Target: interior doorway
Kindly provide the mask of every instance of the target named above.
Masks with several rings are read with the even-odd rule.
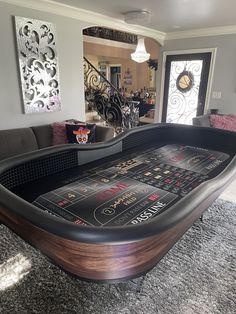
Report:
[[[157,75],[160,44],[154,39],[147,37],[145,39],[145,46],[148,53],[150,53],[150,58],[147,62],[137,63],[131,59],[131,55],[135,50],[137,46],[137,35],[97,26],[93,26],[83,30],[83,46],[84,56],[91,65],[90,70],[86,71],[84,78],[87,94],[85,91],[86,108],[85,106],[86,121],[88,115],[91,122],[91,111],[94,111],[94,117],[97,111],[96,102],[92,102],[94,96],[89,94],[90,91],[99,90],[106,93],[107,100],[114,95],[114,88],[104,86],[109,82],[120,92],[116,94],[123,99],[123,95],[129,101],[137,101],[139,110],[139,123],[153,123],[155,114],[156,102]],[[85,59],[84,65],[84,69],[88,69]],[[105,106],[110,106],[109,101]],[[128,109],[126,114],[128,117]]]
[[[121,83],[121,65],[119,64],[110,64],[109,67],[109,75],[108,79],[114,87],[115,86],[118,90],[120,89],[122,84]]]
[[[176,54],[167,55],[166,60],[164,90],[163,102],[162,121],[164,122],[171,123],[192,124],[192,118],[198,115],[202,115],[204,113],[206,102],[206,98],[209,85],[209,76],[212,58],[212,52],[204,52],[200,53]]]

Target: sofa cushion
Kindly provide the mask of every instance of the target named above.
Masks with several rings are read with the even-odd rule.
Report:
[[[236,115],[210,115],[210,122],[212,127],[217,128],[223,129],[231,131],[236,131]]]
[[[53,132],[52,125],[42,125],[40,126],[35,126],[24,128],[10,129],[4,130],[0,130],[0,160],[24,153],[33,151],[38,149],[47,147],[52,145],[52,138]],[[96,125],[96,142],[102,142],[106,140],[111,139],[114,135],[114,128],[112,127],[100,126]],[[67,143],[67,140],[65,126],[65,122],[60,122],[60,126],[63,125],[63,137],[65,142]],[[79,122],[76,120],[72,120],[73,124]]]
[[[1,130],[0,133],[0,160],[14,156],[20,154],[32,151],[38,149],[38,145],[33,131],[31,128],[16,128],[18,129]]]
[[[52,131],[52,127],[49,123],[48,125],[43,125],[31,127],[35,135],[38,145],[39,148],[45,148],[51,146],[52,146],[52,138],[53,140]]]
[[[106,126],[96,125],[96,142],[101,142],[109,140],[113,138],[115,134],[114,129],[114,128],[110,126]]]

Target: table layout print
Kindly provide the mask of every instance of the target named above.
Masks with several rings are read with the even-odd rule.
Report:
[[[214,170],[223,162],[229,158],[228,154],[189,146],[174,144],[164,146],[158,149],[150,148],[140,154],[134,153],[114,161],[109,162],[107,166],[99,166],[87,171],[76,181],[39,196],[34,202],[35,205],[53,214],[78,224],[98,226],[117,226],[140,223],[154,217],[165,210],[176,201],[187,194],[200,184],[208,179],[210,174]]]

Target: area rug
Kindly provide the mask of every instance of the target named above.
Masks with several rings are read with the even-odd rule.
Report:
[[[203,223],[199,219],[180,240],[156,266],[156,267],[143,277],[118,284],[99,284],[83,282],[67,274],[51,263],[39,252],[26,243],[3,225],[0,225],[0,237],[1,241],[0,254],[0,313],[22,314],[26,313],[59,314],[67,313],[117,314],[157,314],[209,314],[226,314],[235,313],[236,305],[236,280],[235,267],[236,255],[235,251],[236,239],[236,203],[228,202],[218,199],[205,213]]]

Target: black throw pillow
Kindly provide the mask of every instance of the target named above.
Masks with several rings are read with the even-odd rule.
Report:
[[[94,143],[96,140],[95,136],[96,124],[66,124],[66,128],[68,143],[86,144],[87,143]]]

